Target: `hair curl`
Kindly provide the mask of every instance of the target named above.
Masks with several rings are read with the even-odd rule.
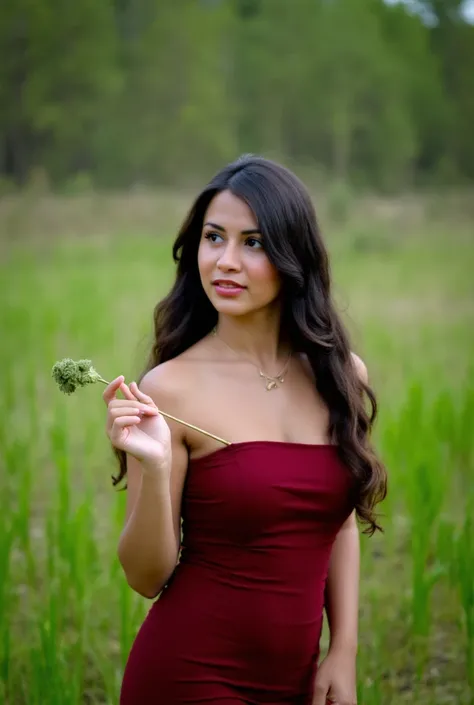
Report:
[[[329,409],[329,429],[331,439],[337,444],[340,457],[350,470],[355,480],[354,501],[357,517],[366,526],[364,533],[371,535],[380,528],[374,510],[376,504],[385,498],[387,490],[387,473],[370,442],[370,434],[377,415],[377,403],[373,390],[360,377],[351,354],[349,337],[335,309],[331,296],[331,281],[328,255],[321,236],[314,208],[306,188],[292,172],[270,160],[248,154],[222,169],[203,190],[189,211],[173,246],[173,257],[177,267],[175,282],[167,296],[154,309],[154,341],[145,369],[139,379],[156,366],[179,355],[208,334],[217,323],[217,312],[203,290],[198,269],[197,257],[204,215],[213,197],[226,189],[246,202],[256,217],[267,255],[280,274],[282,285],[282,325],[292,344],[294,351],[305,354],[313,372],[317,389]],[[119,461],[120,472],[113,480],[115,486],[126,476],[126,454],[114,448]]]

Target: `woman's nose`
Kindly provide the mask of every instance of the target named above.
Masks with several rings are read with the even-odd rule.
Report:
[[[236,245],[231,243],[227,243],[224,251],[219,259],[217,264],[219,268],[223,271],[239,271],[241,268],[241,263],[239,249]]]

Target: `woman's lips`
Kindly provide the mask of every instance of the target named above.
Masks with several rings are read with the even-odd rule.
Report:
[[[217,294],[224,297],[236,297],[244,291],[245,287],[243,287],[234,282],[229,282],[229,283],[222,281],[215,281],[213,285]]]

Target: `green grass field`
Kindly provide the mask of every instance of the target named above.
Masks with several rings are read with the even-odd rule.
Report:
[[[125,494],[112,489],[110,476],[116,469],[104,430],[105,412],[100,385],[81,390],[69,398],[60,393],[49,375],[54,362],[62,357],[89,358],[107,380],[123,372],[129,380],[136,378],[149,348],[152,309],[173,278],[168,228],[160,236],[89,229],[87,236],[42,239],[16,237],[2,243],[0,273],[0,375],[0,702],[11,705],[117,704],[122,671],[133,637],[150,604],[127,588],[115,553],[123,515]],[[361,225],[360,221],[347,227],[328,228],[325,237],[332,255],[335,297],[353,336],[353,349],[364,358],[381,407],[374,439],[390,471],[389,496],[383,506],[385,535],[363,540],[360,612],[359,703],[365,705],[433,705],[474,703],[474,242],[467,227],[459,222],[436,227],[420,222]]]

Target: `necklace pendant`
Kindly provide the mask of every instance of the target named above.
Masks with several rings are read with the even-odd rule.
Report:
[[[277,389],[278,389],[279,385],[283,383],[285,378],[286,373],[291,359],[291,351],[284,367],[279,374],[273,377],[268,376],[260,369],[258,369],[259,375],[265,382],[265,388],[268,392]],[[217,326],[214,326],[211,332],[212,336],[218,337]],[[221,341],[221,342],[235,354],[235,352],[225,341]],[[252,364],[257,367],[252,361],[251,365]]]

